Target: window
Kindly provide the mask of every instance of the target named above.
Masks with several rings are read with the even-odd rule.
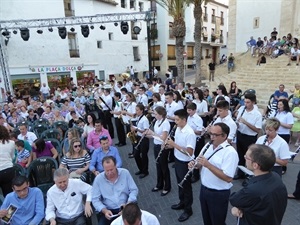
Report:
[[[168,60],[172,60],[176,59],[175,50],[175,45],[168,45]]]
[[[99,80],[101,80],[105,81],[105,71],[104,70],[100,70],[99,73]]]
[[[150,34],[150,38],[153,39],[157,39],[158,38],[158,34],[157,25],[156,23],[152,23],[151,25]]]
[[[68,37],[69,49],[69,53],[71,58],[78,58],[80,57],[79,52],[79,48],[77,44],[77,34],[75,33],[68,33]]]
[[[194,57],[194,46],[187,46],[187,59],[193,59]]]
[[[113,40],[113,33],[111,32],[109,32],[108,35],[109,40]]]
[[[102,49],[102,41],[97,41],[97,47],[98,49]]]
[[[207,27],[202,27],[202,31],[203,41],[207,42],[208,40]]]
[[[207,22],[208,20],[207,8],[208,7],[204,6],[203,18],[204,22]]]
[[[156,46],[151,46],[151,50],[152,60],[159,60],[160,56],[160,45],[154,45]]]
[[[259,28],[259,17],[255,17],[254,19],[253,26],[254,29]]]
[[[215,9],[212,9],[211,22],[214,23],[215,23],[216,19],[215,18]]]
[[[225,12],[221,11],[221,25],[224,25],[224,13]]]
[[[173,23],[171,22],[169,22],[169,37],[170,39],[174,39],[173,31],[172,26],[173,28]]]
[[[209,49],[206,49],[206,54],[205,58],[209,58]]]
[[[223,36],[223,30],[220,30],[220,43],[223,43],[223,39],[224,41]]]
[[[75,14],[74,10],[72,8],[71,0],[64,0],[64,5],[65,17],[67,17],[74,16]]]
[[[139,2],[139,10],[140,12],[144,11],[144,3],[143,2]]]
[[[136,1],[134,0],[130,0],[130,9],[132,9],[136,10]]]
[[[133,21],[131,21],[130,24],[131,38],[133,40],[138,40],[138,35],[134,33],[133,28],[135,26],[135,22]]]
[[[121,0],[121,7],[123,8],[127,8],[126,1],[127,0]]]
[[[139,52],[139,47],[133,47],[133,51],[134,61],[140,61],[141,60]]]

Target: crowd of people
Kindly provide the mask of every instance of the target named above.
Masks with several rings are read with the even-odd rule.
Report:
[[[200,202],[204,225],[218,225],[225,224],[229,200],[234,207],[231,212],[246,224],[266,224],[267,222],[257,219],[262,216],[269,219],[271,224],[280,224],[285,211],[288,195],[281,177],[291,156],[289,151],[290,131],[299,132],[295,145],[299,145],[300,137],[299,122],[294,122],[295,118],[300,120],[299,84],[295,86],[292,113],[289,104],[289,99],[281,85],[274,95],[273,103],[276,107],[261,114],[257,107],[255,91],[250,89],[242,95],[234,80],[228,89],[221,83],[216,91],[210,94],[208,89],[195,87],[188,83],[175,83],[168,72],[166,81],[162,83],[161,79],[155,78],[151,81],[143,81],[126,78],[121,81],[112,78],[108,84],[97,83],[92,87],[77,87],[64,90],[64,95],[59,89],[54,93],[41,92],[40,100],[29,99],[24,100],[8,93],[7,102],[2,107],[0,118],[0,185],[5,199],[0,211],[0,218],[7,217],[10,204],[18,208],[12,219],[12,224],[36,224],[44,218],[52,224],[85,224],[85,216],[90,217],[94,210],[99,213],[99,225],[118,224],[144,224],[155,225],[159,223],[156,217],[150,213],[139,209],[137,205],[138,189],[132,176],[137,175],[141,180],[149,175],[149,165],[154,163],[156,167],[156,177],[156,184],[151,190],[165,197],[171,190],[171,178],[168,163],[174,163],[176,180],[180,185],[178,189],[178,202],[170,206],[173,210],[183,210],[178,219],[179,223],[188,220],[193,213],[193,196],[192,183],[201,180]],[[54,184],[47,192],[47,203],[44,208],[42,192],[37,188],[31,187],[26,177],[20,176],[15,177],[14,162],[27,169],[34,159],[44,156],[52,157],[59,162],[59,167],[54,173]],[[57,130],[63,147],[61,153],[34,128],[39,121],[48,121],[48,127],[55,128],[56,122],[64,123],[68,129]],[[122,159],[117,148],[126,145],[131,146],[127,156],[135,160],[137,170],[133,175],[122,166]],[[238,165],[252,170],[255,176],[244,183],[245,187],[241,191],[230,195],[233,179],[248,179],[243,171],[238,169]],[[299,176],[295,192],[288,197],[300,199]],[[153,148],[156,163],[149,161],[148,155],[150,148]],[[259,188],[271,184],[272,188]],[[263,117],[266,123],[263,127]],[[82,195],[86,195],[84,202]],[[248,200],[253,197],[254,201]]]
[[[247,47],[253,57],[258,57],[257,64],[258,66],[262,63],[266,63],[266,56],[270,56],[270,58],[276,58],[282,55],[288,55],[288,62],[287,66],[290,66],[292,61],[296,61],[296,66],[299,66],[300,54],[300,49],[299,40],[297,37],[293,37],[291,33],[289,33],[281,38],[277,36],[279,35],[275,27],[270,35],[271,37],[269,38],[265,35],[263,39],[260,37],[256,40],[251,36],[249,41],[246,42]]]

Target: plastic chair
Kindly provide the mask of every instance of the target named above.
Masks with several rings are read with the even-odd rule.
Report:
[[[41,138],[50,139],[48,138],[59,140],[61,142],[63,138],[63,136],[59,130],[57,129],[50,129],[46,130],[41,134]]]
[[[28,176],[30,184],[30,186],[37,187],[43,192],[44,196],[45,197],[49,188],[54,184],[53,175],[54,172],[58,167],[56,160],[51,157],[42,157],[36,159],[32,161],[28,169]]]
[[[44,139],[46,143],[47,141],[51,142],[51,143],[57,151],[58,153],[57,161],[59,165],[61,161],[62,156],[63,158],[62,146],[61,141],[60,143],[57,139],[49,138],[48,139]]]
[[[48,126],[46,127],[50,127],[50,123],[49,120],[42,118],[38,118],[40,119],[35,120],[33,125],[36,126],[34,125],[42,124]]]
[[[36,137],[41,137],[41,134],[45,131],[49,129],[49,127],[47,125],[43,124],[36,124],[35,126],[34,124],[32,128],[33,132],[38,136]]]
[[[24,168],[20,165],[16,163],[13,165],[13,167],[15,171],[15,176],[23,175],[24,177],[26,174],[26,169]]]
[[[63,132],[64,135],[69,128],[68,125],[68,123],[64,121],[56,121],[58,122],[54,122],[52,125],[53,128],[55,129],[60,128]]]

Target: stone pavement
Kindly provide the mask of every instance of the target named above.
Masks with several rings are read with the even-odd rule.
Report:
[[[130,171],[139,189],[138,202],[141,209],[146,210],[156,215],[159,220],[161,225],[177,225],[181,224],[196,225],[203,225],[199,199],[200,187],[200,181],[193,184],[193,192],[194,196],[193,209],[194,214],[186,221],[181,223],[177,220],[183,211],[181,210],[176,211],[171,209],[171,205],[179,202],[178,195],[178,187],[176,181],[174,168],[173,170],[171,163],[169,166],[171,175],[172,189],[168,195],[162,197],[159,192],[151,192],[151,190],[156,184],[156,170],[153,149],[151,143],[148,155],[149,157],[149,176],[142,179],[139,179],[134,173],[138,171],[137,167],[133,158],[129,160],[128,155],[131,149],[131,146],[127,138],[127,145],[118,149],[123,160],[123,167]],[[294,200],[288,200],[288,204],[282,224],[285,225],[295,225],[300,224],[300,201]],[[300,168],[300,154],[298,154],[294,161],[288,164],[288,168],[287,173],[283,176],[283,180],[287,187],[288,192],[291,193],[294,189],[297,175]],[[230,211],[231,207],[229,205],[226,223],[229,225],[233,225],[237,224],[236,219],[231,215]],[[233,181],[232,193],[242,188],[242,180]],[[291,150],[295,152],[295,147],[291,145]],[[113,143],[117,142],[116,137]],[[270,223],[265,225],[271,225]]]

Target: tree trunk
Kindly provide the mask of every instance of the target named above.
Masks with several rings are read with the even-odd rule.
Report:
[[[195,47],[195,59],[196,65],[195,84],[196,86],[200,86],[201,82],[201,44],[202,26],[202,9],[201,5],[202,1],[200,0],[196,0],[195,3],[194,9],[195,27],[194,33]]]

